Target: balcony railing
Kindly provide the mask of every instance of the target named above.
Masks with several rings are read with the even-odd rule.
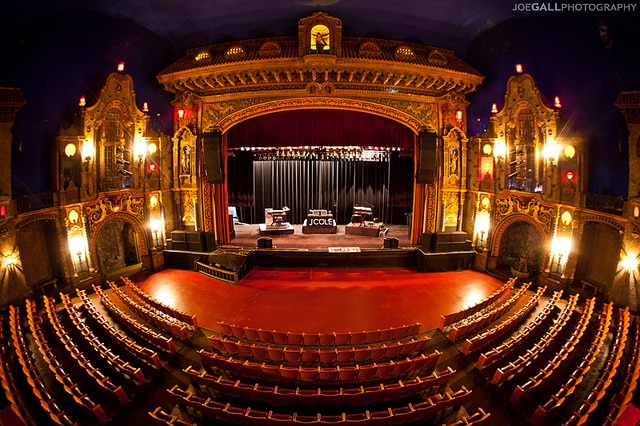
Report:
[[[616,215],[623,215],[626,199],[621,196],[587,193],[585,201],[585,208],[593,210],[600,211]]]
[[[54,192],[47,192],[45,193],[41,193],[20,197],[16,199],[16,206],[18,214],[34,211],[55,206]]]

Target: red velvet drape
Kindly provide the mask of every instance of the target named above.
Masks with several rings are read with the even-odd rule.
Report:
[[[213,191],[215,222],[215,232],[217,243],[226,244],[230,243],[230,225],[228,217],[228,180],[226,177],[223,184],[213,184]],[[228,148],[228,133],[222,134],[222,143],[221,152],[226,153]],[[227,155],[222,155],[223,169],[228,174],[228,159]]]
[[[370,147],[398,147],[404,151],[414,151],[414,132],[407,127],[393,120],[371,114],[353,111],[329,109],[305,109],[280,112],[252,118],[236,125],[228,131],[229,149],[244,147],[356,146]]]

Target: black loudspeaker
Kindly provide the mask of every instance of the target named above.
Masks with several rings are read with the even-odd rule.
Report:
[[[203,139],[204,165],[207,183],[219,184],[224,183],[225,176],[223,167],[222,146],[222,134],[218,131],[204,133]]]
[[[384,248],[397,249],[399,246],[399,242],[398,238],[392,237],[386,237],[388,238],[384,238]]]
[[[435,179],[436,165],[436,149],[437,143],[436,134],[431,132],[421,131],[418,136],[418,147],[419,151],[417,157],[418,162],[416,176],[416,183],[421,184],[433,184]]]
[[[423,233],[422,238],[421,244],[423,252],[427,252],[432,251],[432,247],[433,233]]]
[[[272,248],[272,239],[270,238],[264,237],[260,237],[262,238],[258,238],[257,242],[258,244],[258,248]]]

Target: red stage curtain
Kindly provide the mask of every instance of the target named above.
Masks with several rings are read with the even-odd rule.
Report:
[[[371,114],[353,111],[329,109],[304,109],[279,112],[253,118],[237,124],[228,130],[230,149],[246,147],[354,146],[373,147],[398,147],[404,151],[414,151],[414,132],[407,127],[393,120]]]
[[[214,204],[215,226],[215,232],[217,243],[226,244],[230,243],[230,226],[228,218],[228,176],[225,176],[224,183],[212,185]],[[222,145],[221,149],[223,153],[226,153],[228,148],[228,136],[226,133],[222,135]],[[229,174],[228,163],[228,155],[222,155],[223,169],[227,175]]]

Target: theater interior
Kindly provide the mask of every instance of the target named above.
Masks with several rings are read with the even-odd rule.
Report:
[[[479,2],[400,2],[325,0],[234,1],[147,4],[136,0],[122,4],[7,4],[0,7],[5,20],[0,37],[8,61],[0,72],[0,422],[4,425],[76,424],[241,425],[307,424],[428,425],[633,425],[640,421],[640,288],[640,53],[634,48],[640,15],[634,4]]]

